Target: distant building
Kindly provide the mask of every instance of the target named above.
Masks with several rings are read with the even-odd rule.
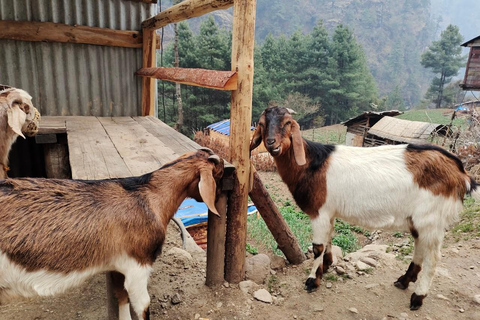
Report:
[[[480,90],[480,36],[477,37],[466,42],[460,45],[466,47],[470,47],[470,50],[466,67],[465,76],[463,82],[459,85],[465,90]]]
[[[378,112],[368,111],[341,123],[347,127],[346,140],[346,145],[353,146],[364,146],[364,140],[370,128],[374,125],[385,116],[389,116],[393,117],[402,114],[403,112],[396,110],[386,111]]]
[[[342,123],[347,126],[346,145],[365,147],[369,147],[390,144],[399,144],[410,143],[421,144],[430,143],[436,135],[446,136],[448,130],[448,126],[432,123],[399,119],[394,117],[403,113],[396,110],[391,111],[377,112],[366,112],[356,117],[350,119]]]
[[[385,116],[369,129],[364,141],[364,146],[376,146],[388,144],[403,144],[407,143],[422,144],[433,142],[434,137],[438,135],[445,136],[448,131],[448,126],[439,124],[425,122],[404,120],[387,116]]]

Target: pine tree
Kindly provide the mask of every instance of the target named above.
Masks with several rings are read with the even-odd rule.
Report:
[[[463,41],[463,38],[459,32],[459,27],[450,24],[441,34],[439,41],[433,41],[431,46],[428,47],[427,51],[422,54],[421,61],[422,66],[432,69],[433,73],[438,75],[433,79],[429,89],[425,97],[435,103],[436,108],[440,108],[445,99],[444,86],[451,82],[453,76],[457,75],[460,67],[464,65],[465,58],[461,55],[461,49],[460,45]]]
[[[339,120],[347,118],[357,114],[360,111],[370,110],[370,104],[377,99],[377,90],[375,82],[368,68],[365,55],[360,45],[357,43],[353,34],[349,28],[340,24],[335,30],[332,38],[333,42],[332,48],[333,56],[336,62],[338,86],[329,92],[334,95],[337,105],[336,109],[331,108],[331,114],[327,115],[330,123],[335,123]]]

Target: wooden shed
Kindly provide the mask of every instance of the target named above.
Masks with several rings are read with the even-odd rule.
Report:
[[[465,90],[480,90],[480,35],[462,44],[462,46],[466,47],[470,47],[466,69],[464,79],[460,86]]]
[[[209,211],[206,285],[217,285],[225,281],[237,283],[245,278],[246,234],[248,195],[252,198],[284,254],[291,263],[300,264],[305,260],[305,255],[257,175],[251,168],[249,147],[252,110],[254,60],[253,62],[256,0],[186,0],[157,14],[156,0],[57,0],[54,5],[50,0],[26,1],[0,0],[1,15],[0,26],[0,83],[26,90],[34,97],[33,101],[43,115],[38,136],[27,140],[23,150],[17,151],[18,176],[38,176],[96,180],[145,174],[186,152],[197,149],[198,145],[155,118],[157,89],[156,79],[231,91],[230,162],[234,165],[235,173],[228,167],[231,177],[221,183],[222,189],[216,203],[219,218]],[[230,7],[234,8],[231,70],[223,71],[156,67],[157,30],[167,25]],[[108,284],[109,319],[116,319],[115,299]],[[40,168],[26,172],[21,159]],[[107,284],[112,275],[107,274]]]
[[[391,110],[389,111],[382,111],[380,112],[368,111],[342,122],[347,128],[346,139],[346,145],[353,146],[364,146],[364,140],[370,128],[374,125],[385,116],[389,116],[393,117],[402,114],[403,112],[396,110]]]
[[[390,144],[402,144],[409,143],[420,144],[431,143],[435,135],[446,136],[448,127],[449,126],[425,122],[404,120],[388,116],[385,116],[370,128],[364,140],[364,146],[376,146]]]

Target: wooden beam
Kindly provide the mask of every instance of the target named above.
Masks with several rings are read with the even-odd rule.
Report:
[[[150,4],[154,3],[155,4],[159,1],[157,0],[129,0],[132,1],[137,2],[141,2]]]
[[[224,268],[226,219],[227,203],[228,200],[227,193],[223,192],[217,197],[216,206],[217,210],[220,214],[220,218],[210,211],[208,213],[207,248],[206,282],[206,285],[210,287],[223,284],[224,280]]]
[[[258,173],[254,172],[253,188],[249,195],[276,241],[279,249],[283,252],[287,259],[292,264],[301,264],[306,258],[296,238],[292,232],[262,183]]]
[[[225,278],[228,282],[237,283],[243,280],[245,275],[245,265],[248,197],[250,182],[250,161],[249,157],[250,131],[252,116],[252,102],[254,67],[254,38],[255,22],[256,0],[236,0],[234,4],[234,13],[232,39],[232,71],[237,71],[238,75],[237,84],[237,90],[232,91],[231,106],[230,150],[231,162],[235,167],[238,180],[230,197],[227,215],[227,226]]]
[[[235,0],[186,0],[176,5],[172,6],[153,17],[146,20],[142,23],[142,28],[151,29],[158,29],[170,24],[179,22],[184,20],[203,15],[210,12],[222,9],[226,9],[232,6]]]
[[[143,77],[142,82],[142,116],[155,116],[155,97],[156,83],[155,79],[148,77]],[[156,67],[156,30],[151,30],[143,29],[143,68],[151,68]]]
[[[0,39],[27,41],[55,42],[68,43],[87,44],[118,47],[137,48],[142,48],[143,43],[142,34],[138,31],[127,31],[75,25],[75,26],[57,23],[47,22],[23,21],[16,21],[0,20]]]
[[[166,68],[163,67],[159,68],[142,68],[134,74],[145,77],[150,77],[163,80],[190,85],[211,88],[222,90],[237,90],[237,73],[234,71],[219,71],[202,69],[188,68]]]

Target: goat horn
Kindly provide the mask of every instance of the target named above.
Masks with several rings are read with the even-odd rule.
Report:
[[[296,113],[293,109],[287,108],[285,109],[291,114],[296,114]]]
[[[209,148],[205,147],[202,147],[198,149],[206,152],[210,154],[210,155],[214,155],[214,152]]]
[[[219,156],[215,154],[214,154],[210,156],[209,155],[208,160],[212,160],[215,164],[219,164],[221,160]]]

